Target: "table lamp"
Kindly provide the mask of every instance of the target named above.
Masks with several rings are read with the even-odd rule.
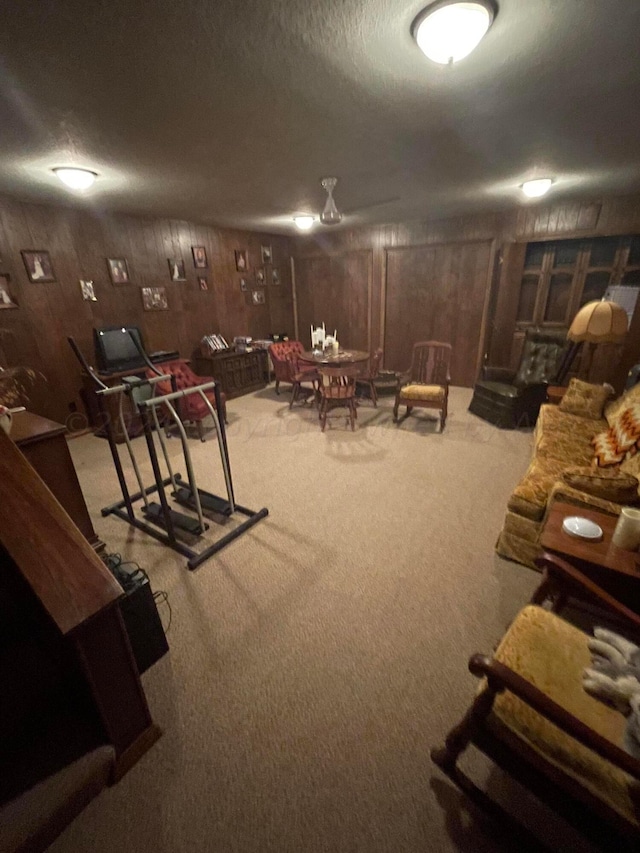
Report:
[[[565,380],[571,366],[578,352],[585,342],[589,345],[586,361],[581,367],[581,373],[588,379],[591,368],[595,347],[600,344],[609,343],[621,343],[625,336],[628,328],[627,313],[619,304],[609,301],[602,300],[586,303],[576,314],[567,333],[567,337],[572,343],[563,361],[555,381],[561,385]]]

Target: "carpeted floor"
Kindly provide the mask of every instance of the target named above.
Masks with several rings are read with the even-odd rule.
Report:
[[[467,809],[464,801],[430,762],[429,752],[462,713],[477,687],[465,664],[473,651],[490,651],[539,580],[533,571],[495,558],[493,548],[510,491],[528,464],[531,434],[498,430],[467,413],[470,391],[452,388],[449,422],[442,436],[429,412],[418,412],[398,428],[392,423],[389,397],[375,410],[367,403],[359,408],[359,426],[353,434],[337,411],[322,435],[315,411],[303,405],[289,412],[287,391],[277,398],[272,388],[229,402],[229,443],[237,500],[250,508],[269,507],[269,517],[195,572],[187,571],[184,559],[116,519],[101,519],[99,507],[118,499],[118,485],[105,441],[87,435],[70,445],[95,526],[110,550],[137,561],[148,571],[154,589],[168,592],[173,615],[168,638],[172,651],[142,677],[153,716],[164,730],[164,736],[118,785],[102,793],[53,846],[55,853],[70,851],[157,853],[220,851],[489,851],[510,849],[495,838],[492,826]],[[207,443],[191,442],[200,483],[220,493],[223,485],[212,432]],[[179,458],[179,442],[171,439],[172,454]],[[145,455],[143,438],[135,442],[141,458]]]

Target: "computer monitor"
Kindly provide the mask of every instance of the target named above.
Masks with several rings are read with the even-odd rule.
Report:
[[[143,367],[145,363],[132,338],[132,334],[144,349],[142,336],[139,328],[135,326],[112,326],[94,330],[94,341],[97,365],[100,371],[120,371]]]

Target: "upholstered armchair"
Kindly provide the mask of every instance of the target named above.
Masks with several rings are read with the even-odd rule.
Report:
[[[280,394],[279,387],[281,381],[295,386],[296,382],[295,377],[296,373],[309,371],[313,373],[316,369],[314,365],[309,364],[308,366],[303,363],[298,363],[297,359],[304,351],[304,347],[300,341],[288,341],[284,342],[274,343],[269,346],[269,353],[273,365],[275,376],[275,386],[276,394]],[[293,360],[290,356],[294,356]]]
[[[533,426],[537,419],[540,407],[545,402],[547,386],[554,380],[568,345],[565,330],[548,330],[533,328],[526,332],[520,363],[516,371],[507,368],[484,366],[481,379],[476,383],[469,409],[472,413],[501,428],[510,429]]]
[[[466,795],[508,830],[515,849],[532,849],[531,836],[510,813],[467,775],[457,759],[472,744],[603,850],[637,852],[640,848],[640,759],[626,750],[625,715],[584,691],[583,671],[592,665],[588,635],[557,613],[571,597],[596,603],[602,618],[615,619],[615,631],[637,642],[640,617],[606,593],[574,567],[559,558],[546,554],[536,562],[544,572],[542,584],[532,601],[515,618],[492,656],[474,655],[469,662],[469,670],[482,681],[467,712],[447,736],[444,745],[431,751],[431,758]],[[540,606],[550,600],[551,609]]]
[[[203,421],[210,413],[206,403],[199,394],[192,394],[187,397],[178,398],[176,408],[183,422],[190,421],[195,423],[201,440],[204,441]],[[174,377],[177,390],[183,390],[213,381],[213,377],[199,376],[195,374],[184,359],[165,363],[158,366],[163,373]],[[157,394],[164,395],[172,392],[171,381],[158,382],[154,387]],[[220,392],[224,420],[227,424],[226,401],[224,393]],[[204,393],[215,408],[215,397],[213,389]],[[151,378],[158,375],[149,369],[146,374]]]

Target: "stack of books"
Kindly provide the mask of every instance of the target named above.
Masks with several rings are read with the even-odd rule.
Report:
[[[219,334],[212,334],[210,335],[205,335],[202,339],[201,343],[204,350],[213,353],[224,350],[229,349],[229,346],[223,336]]]

